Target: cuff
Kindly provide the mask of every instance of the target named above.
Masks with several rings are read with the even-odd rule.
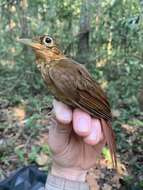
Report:
[[[74,169],[74,167],[70,168],[64,168],[59,166],[55,163],[53,163],[51,170],[51,174],[55,176],[63,178],[69,180],[74,181],[85,182],[86,178],[87,170],[84,170],[80,168],[75,167]]]
[[[83,182],[74,181],[59,177],[49,174],[47,178],[45,189],[46,190],[89,190],[89,185],[87,183]]]

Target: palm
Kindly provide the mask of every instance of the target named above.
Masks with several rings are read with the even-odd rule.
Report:
[[[92,146],[87,144],[83,141],[83,138],[77,135],[73,130],[71,124],[67,125],[59,124],[61,123],[54,122],[51,127],[49,131],[49,145],[53,154],[53,159],[55,163],[62,167],[69,168],[78,167],[76,168],[88,169],[92,167],[96,164],[98,156],[100,155],[102,148],[105,144],[105,140],[102,141],[96,145]]]

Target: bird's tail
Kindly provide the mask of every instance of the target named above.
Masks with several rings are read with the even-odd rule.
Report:
[[[101,119],[101,123],[103,132],[105,138],[110,151],[112,161],[114,169],[115,168],[117,168],[117,162],[116,151],[116,147],[115,136],[113,130],[111,126],[111,122],[107,121],[106,121],[103,119]]]

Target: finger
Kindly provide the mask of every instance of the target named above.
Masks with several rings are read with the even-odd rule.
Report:
[[[79,109],[75,109],[73,112],[73,128],[75,132],[76,133],[80,136],[84,136],[84,137],[89,135],[91,131],[91,116],[87,113]]]
[[[55,100],[53,100],[53,102],[54,112],[57,120],[61,123],[65,124],[69,124],[72,120],[72,109],[71,111],[70,107],[63,103],[59,101]]]
[[[92,118],[91,121],[91,130],[90,134],[86,137],[85,136],[84,140],[87,144],[94,145],[98,144],[103,138],[103,135],[101,125],[99,119]]]

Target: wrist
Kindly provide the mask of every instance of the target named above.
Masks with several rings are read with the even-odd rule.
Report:
[[[85,182],[86,180],[86,178],[87,170],[84,170],[80,168],[74,167],[70,168],[66,168],[59,166],[55,164],[54,163],[51,170],[51,174],[55,176],[61,177],[66,179],[74,181]]]

